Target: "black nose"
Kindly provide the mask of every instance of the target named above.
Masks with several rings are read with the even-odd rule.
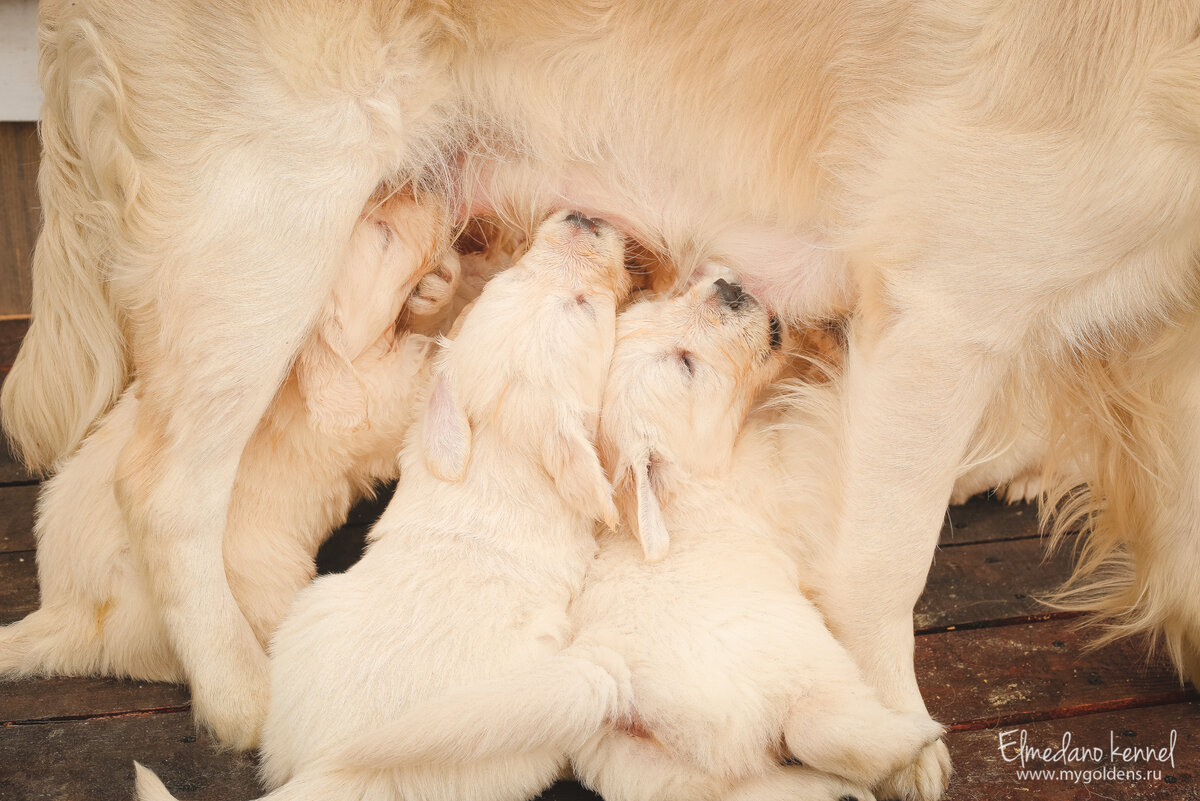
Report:
[[[565,219],[566,222],[589,231],[594,235],[598,235],[600,230],[600,221],[583,215],[578,212],[572,211]]]
[[[723,303],[733,310],[739,309],[746,298],[746,294],[740,284],[731,284],[722,278],[715,281],[714,285],[716,290],[716,294],[720,297]]]

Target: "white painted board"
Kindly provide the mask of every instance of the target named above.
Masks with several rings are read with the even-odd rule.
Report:
[[[0,121],[32,121],[37,119],[43,96],[37,83],[36,0],[0,0]]]

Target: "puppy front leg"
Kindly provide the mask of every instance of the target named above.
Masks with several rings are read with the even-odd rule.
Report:
[[[870,338],[860,323],[853,332],[845,382],[845,458],[838,539],[824,568],[819,601],[834,632],[858,663],[867,682],[877,689],[885,703],[902,712],[926,712],[913,669],[913,608],[923,589],[948,499],[971,437],[1003,373],[1003,365],[967,343],[950,340],[953,325],[902,316]],[[900,797],[926,800],[939,798],[949,775],[948,753],[940,742],[928,747],[911,770],[901,772],[893,789]]]

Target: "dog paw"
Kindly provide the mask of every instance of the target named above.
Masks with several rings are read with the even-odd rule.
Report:
[[[438,266],[421,278],[407,300],[407,306],[410,314],[417,317],[427,317],[445,310],[453,300],[459,284],[461,268],[458,255],[451,251]]]
[[[902,712],[884,706],[874,694],[855,684],[843,685],[826,681],[817,692],[809,692],[796,698],[784,730],[784,739],[790,755],[809,767],[843,777],[860,785],[873,786],[919,759],[929,744],[937,741],[945,730],[924,711]]]
[[[632,674],[624,657],[615,651],[605,646],[597,644],[576,644],[570,648],[570,655],[584,660],[599,668],[604,673],[603,679],[610,682],[615,690],[610,716],[613,719],[631,719],[634,712]]]
[[[952,771],[952,767],[948,749],[943,740],[938,740],[925,747],[915,761],[893,774],[875,790],[879,798],[907,801],[938,801],[947,788]]]
[[[1043,489],[1041,477],[1037,472],[1031,472],[1018,476],[1008,483],[1000,492],[1007,503],[1012,504],[1024,502],[1034,503],[1040,499]]]

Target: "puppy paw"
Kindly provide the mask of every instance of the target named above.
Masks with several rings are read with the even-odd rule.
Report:
[[[448,308],[456,293],[460,278],[461,269],[458,255],[451,251],[438,266],[421,278],[407,300],[407,308],[410,316],[424,318],[438,314]]]
[[[895,773],[882,783],[876,790],[878,797],[888,799],[899,799],[903,801],[938,801],[947,788],[952,771],[952,767],[948,749],[943,741],[939,739],[924,748],[916,760]]]
[[[800,698],[794,704],[785,732],[785,742],[792,755],[808,766],[846,778],[860,785],[873,786],[918,759],[928,745],[941,736],[944,729],[924,712],[898,712],[881,704],[873,693],[862,692],[860,688],[828,685],[823,692]]]
[[[570,647],[564,654],[584,660],[602,671],[602,682],[611,684],[611,688],[615,690],[610,707],[609,719],[615,721],[626,721],[632,719],[634,712],[632,675],[624,657],[610,648],[597,644],[577,644]]]

